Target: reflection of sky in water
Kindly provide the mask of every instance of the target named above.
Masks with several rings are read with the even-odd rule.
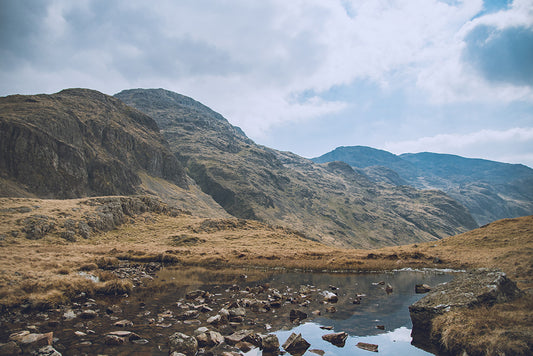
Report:
[[[451,280],[451,275],[432,272],[423,273],[419,272],[398,272],[362,274],[333,274],[289,273],[273,276],[269,282],[278,285],[285,285],[290,288],[298,289],[300,285],[309,285],[316,286],[318,290],[327,290],[330,284],[338,287],[339,303],[333,304],[337,309],[336,314],[324,313],[320,316],[314,318],[312,322],[308,322],[288,330],[275,331],[281,346],[292,333],[301,333],[303,338],[311,344],[304,356],[317,356],[309,350],[316,349],[325,351],[325,356],[342,355],[432,355],[411,345],[411,321],[407,307],[423,296],[414,292],[414,285],[425,283],[433,285]],[[322,339],[322,335],[342,331],[349,334],[344,347],[340,348]],[[378,345],[378,353],[360,349],[355,345],[359,342],[369,343]],[[392,285],[394,291],[390,294],[385,293],[383,286],[375,285],[378,280]],[[352,298],[359,293],[365,294],[360,305],[351,303]],[[253,350],[246,354],[250,356],[261,355],[261,350]],[[322,330],[319,326],[331,326],[333,330]],[[299,308],[309,313],[314,309],[306,308]],[[385,330],[376,329],[376,325],[383,325]]]
[[[377,335],[367,336],[349,336],[346,341],[345,346],[341,348],[323,340],[321,336],[333,332],[326,330],[319,329],[321,325],[314,323],[306,323],[287,331],[281,331],[275,332],[279,339],[281,344],[289,337],[292,332],[301,333],[303,338],[308,341],[311,345],[304,356],[318,356],[308,350],[317,349],[325,351],[325,356],[356,355],[365,355],[369,356],[374,355],[432,355],[411,345],[411,329],[403,327]],[[377,353],[372,352],[360,349],[355,345],[359,342],[371,343],[379,345]],[[262,352],[258,349],[254,349],[244,355],[251,356],[261,356]]]

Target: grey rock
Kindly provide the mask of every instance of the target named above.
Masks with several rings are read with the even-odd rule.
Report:
[[[301,334],[292,333],[287,340],[283,343],[282,348],[288,352],[292,354],[303,354],[310,346],[310,345],[306,340],[302,338]]]
[[[179,332],[176,332],[169,337],[169,343],[170,353],[177,352],[185,354],[187,356],[193,356],[197,354],[198,348],[198,343],[196,338],[187,335]]]
[[[453,310],[484,306],[491,306],[495,304],[512,300],[517,298],[523,294],[517,287],[514,282],[507,278],[505,273],[498,271],[493,271],[481,269],[457,275],[451,282],[438,285],[429,293],[424,297],[409,307],[410,316],[413,324],[412,334],[413,344],[424,345],[430,345],[438,339],[439,335],[433,335],[433,340],[430,334],[432,322],[435,317]]]

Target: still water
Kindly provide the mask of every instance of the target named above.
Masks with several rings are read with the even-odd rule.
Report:
[[[176,267],[160,269],[152,281],[144,282],[145,288],[136,288],[128,298],[84,298],[71,305],[44,312],[6,314],[0,316],[0,342],[6,342],[10,333],[25,330],[42,333],[53,331],[55,348],[64,355],[169,355],[168,338],[177,331],[193,336],[198,327],[206,327],[225,336],[244,329],[263,334],[276,334],[281,346],[292,333],[299,333],[311,345],[303,355],[371,355],[375,353],[355,347],[358,341],[378,345],[378,355],[430,355],[410,344],[411,321],[407,307],[423,296],[414,292],[415,285],[424,283],[433,286],[451,280],[452,274],[433,271],[397,271],[385,273],[313,273],[278,270],[240,269],[214,269]],[[245,316],[236,322],[216,325],[208,323],[209,318],[235,303],[241,304],[246,311]],[[118,330],[133,332],[139,338],[119,345],[110,344],[105,337]],[[335,332],[345,332],[349,335],[343,347],[338,347],[322,339],[322,335]],[[187,292],[203,290],[211,296],[205,300],[186,298]],[[299,321],[291,320],[290,314],[294,309],[304,312],[307,316]],[[219,354],[225,350],[239,351],[223,345],[218,349],[206,349],[204,354]],[[339,299],[334,303],[324,302],[326,293],[335,293]],[[263,308],[253,308],[244,304],[259,302],[269,306]],[[262,355],[261,349],[253,349],[245,355]],[[86,313],[87,309],[95,311],[89,318]],[[267,302],[278,296],[277,304]],[[393,288],[387,292],[386,285]]]

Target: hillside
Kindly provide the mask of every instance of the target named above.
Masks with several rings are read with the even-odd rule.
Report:
[[[72,198],[103,195],[126,195],[150,192],[159,194],[185,208],[203,214],[226,215],[209,197],[201,192],[187,175],[184,168],[169,149],[168,145],[159,132],[158,126],[151,118],[116,99],[93,90],[81,89],[68,89],[52,95],[12,96],[0,98],[0,196],[32,196],[44,198]]]
[[[179,158],[197,184],[229,213],[236,217],[283,225],[302,231],[311,238],[331,245],[371,248],[371,247],[433,240],[468,230],[477,226],[462,206],[444,194],[434,191],[421,191],[407,187],[396,187],[370,181],[366,176],[355,171],[346,164],[336,163],[320,165],[288,152],[281,152],[256,144],[219,114],[190,98],[161,89],[137,89],[124,91],[114,96],[151,117],[158,123],[171,149]]]
[[[362,146],[340,147],[312,160],[320,163],[340,160],[360,169],[374,181],[384,182],[396,185],[408,185],[421,189],[440,189],[466,207],[475,219],[479,225],[503,218],[510,218],[533,214],[533,169],[519,164],[510,164],[480,159],[473,159],[452,155],[423,152],[423,153],[395,155],[389,152]]]

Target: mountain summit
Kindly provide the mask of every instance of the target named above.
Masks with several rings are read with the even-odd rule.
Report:
[[[161,89],[133,89],[120,92],[114,96],[143,112],[157,122],[170,147],[198,185],[229,213],[240,218],[255,219],[273,224],[287,226],[305,233],[308,237],[333,245],[360,247],[369,247],[432,240],[475,228],[477,224],[462,206],[441,192],[435,191],[421,191],[408,187],[397,187],[374,182],[345,163],[336,162],[320,165],[291,153],[278,151],[256,144],[219,114],[190,98]]]

